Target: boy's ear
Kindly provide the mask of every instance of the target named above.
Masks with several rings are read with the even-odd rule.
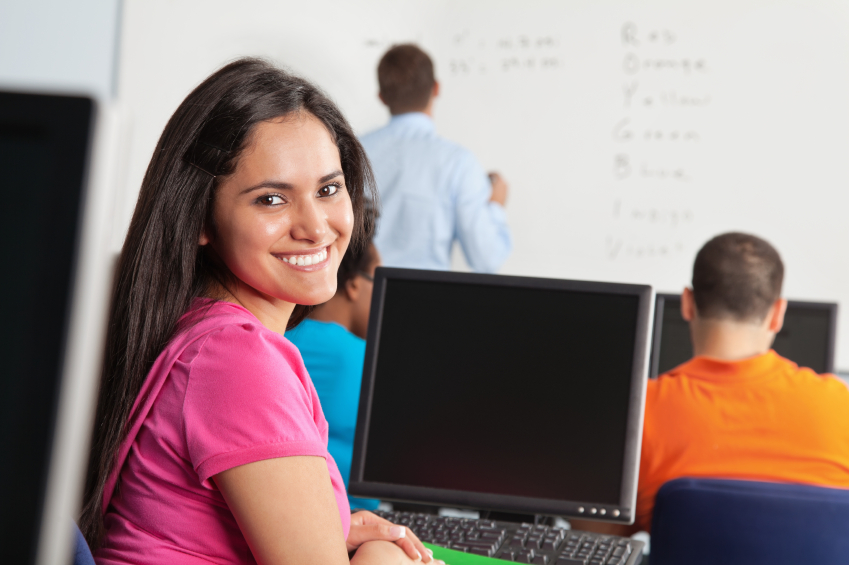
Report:
[[[347,281],[345,284],[345,290],[346,296],[350,302],[355,302],[359,295],[361,289],[360,288],[359,277],[355,276]]]
[[[692,321],[696,315],[696,307],[692,289],[688,288],[685,288],[682,293],[681,298],[681,314],[683,319],[688,322]]]
[[[780,332],[783,326],[783,324],[787,307],[787,299],[777,299],[768,313],[769,323],[768,327],[769,331],[776,334]]]

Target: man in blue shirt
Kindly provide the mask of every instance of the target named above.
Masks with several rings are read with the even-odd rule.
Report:
[[[362,249],[349,248],[343,257],[337,275],[337,292],[331,300],[317,307],[308,318],[284,335],[298,348],[318,394],[322,409],[329,426],[328,450],[336,463],[347,489],[349,482],[363,368],[374,271],[380,264],[380,257],[373,244],[369,243]],[[351,507],[369,510],[376,509],[380,501],[348,496]]]
[[[497,173],[486,174],[470,151],[437,135],[432,120],[434,98],[440,93],[430,57],[414,44],[393,46],[383,57],[378,65],[379,96],[393,114],[389,124],[361,138],[373,166],[382,207],[375,243],[386,266],[443,270],[450,270],[452,242],[459,241],[469,266],[477,272],[495,272],[504,263],[513,246],[503,207],[507,196],[507,185]]]

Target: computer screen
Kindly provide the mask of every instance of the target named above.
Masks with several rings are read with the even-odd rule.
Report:
[[[801,366],[808,367],[819,373],[830,373],[834,371],[834,357],[836,332],[837,304],[800,301],[789,301],[782,329],[776,336],[772,349]],[[658,294],[656,300],[654,338],[650,376],[654,378],[689,360],[693,355],[689,326],[680,313],[680,294]]]
[[[65,466],[70,459],[56,456],[56,450],[78,450],[70,460],[81,461],[90,430],[86,429],[83,443],[68,443],[67,429],[73,426],[59,416],[62,399],[78,392],[67,378],[70,355],[75,359],[74,369],[89,372],[98,370],[86,362],[101,350],[95,342],[81,358],[81,342],[90,336],[76,334],[81,316],[94,316],[99,323],[103,307],[81,299],[80,285],[90,281],[91,260],[82,267],[81,259],[91,259],[87,249],[82,245],[83,225],[87,205],[92,203],[87,185],[95,119],[94,101],[83,97],[0,92],[0,190],[3,200],[0,210],[0,235],[4,272],[0,280],[0,294],[4,299],[3,323],[0,327],[0,357],[4,366],[0,374],[0,450],[4,461],[0,468],[0,537],[4,562],[31,563],[48,559],[42,549],[60,544],[67,549],[71,541],[73,510],[49,498],[51,476],[80,476],[79,470]],[[61,509],[60,524],[65,537],[58,541],[46,538],[48,505]],[[79,486],[59,489],[57,497],[71,501]],[[85,326],[94,340],[101,336],[97,323]],[[104,303],[107,296],[97,296]]]
[[[613,519],[629,523],[633,517],[652,303],[650,287],[642,286],[381,268],[376,274],[350,489],[356,495],[484,509]]]

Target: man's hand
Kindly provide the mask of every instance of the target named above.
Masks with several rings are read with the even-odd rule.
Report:
[[[508,190],[508,185],[498,172],[491,172],[488,174],[492,187],[492,193],[489,201],[500,203],[503,207],[506,203]]]

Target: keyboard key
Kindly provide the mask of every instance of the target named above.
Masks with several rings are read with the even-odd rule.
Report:
[[[489,540],[466,540],[458,543],[470,547],[482,547],[489,548],[494,550],[498,544],[494,544]]]
[[[548,563],[548,557],[544,555],[538,555],[532,559],[531,563],[536,564],[543,565],[547,565]]]
[[[509,561],[513,561],[514,559],[514,552],[512,551],[506,550],[508,551],[502,551],[498,557],[500,559]]]
[[[473,547],[469,549],[469,553],[472,553],[488,557],[492,557],[493,552],[490,548],[478,547]]]
[[[449,548],[453,550],[462,552],[466,552],[468,551],[468,547],[458,545],[458,544],[452,542]]]
[[[573,558],[569,558],[559,557],[554,565],[584,565],[587,563],[583,559]]]

